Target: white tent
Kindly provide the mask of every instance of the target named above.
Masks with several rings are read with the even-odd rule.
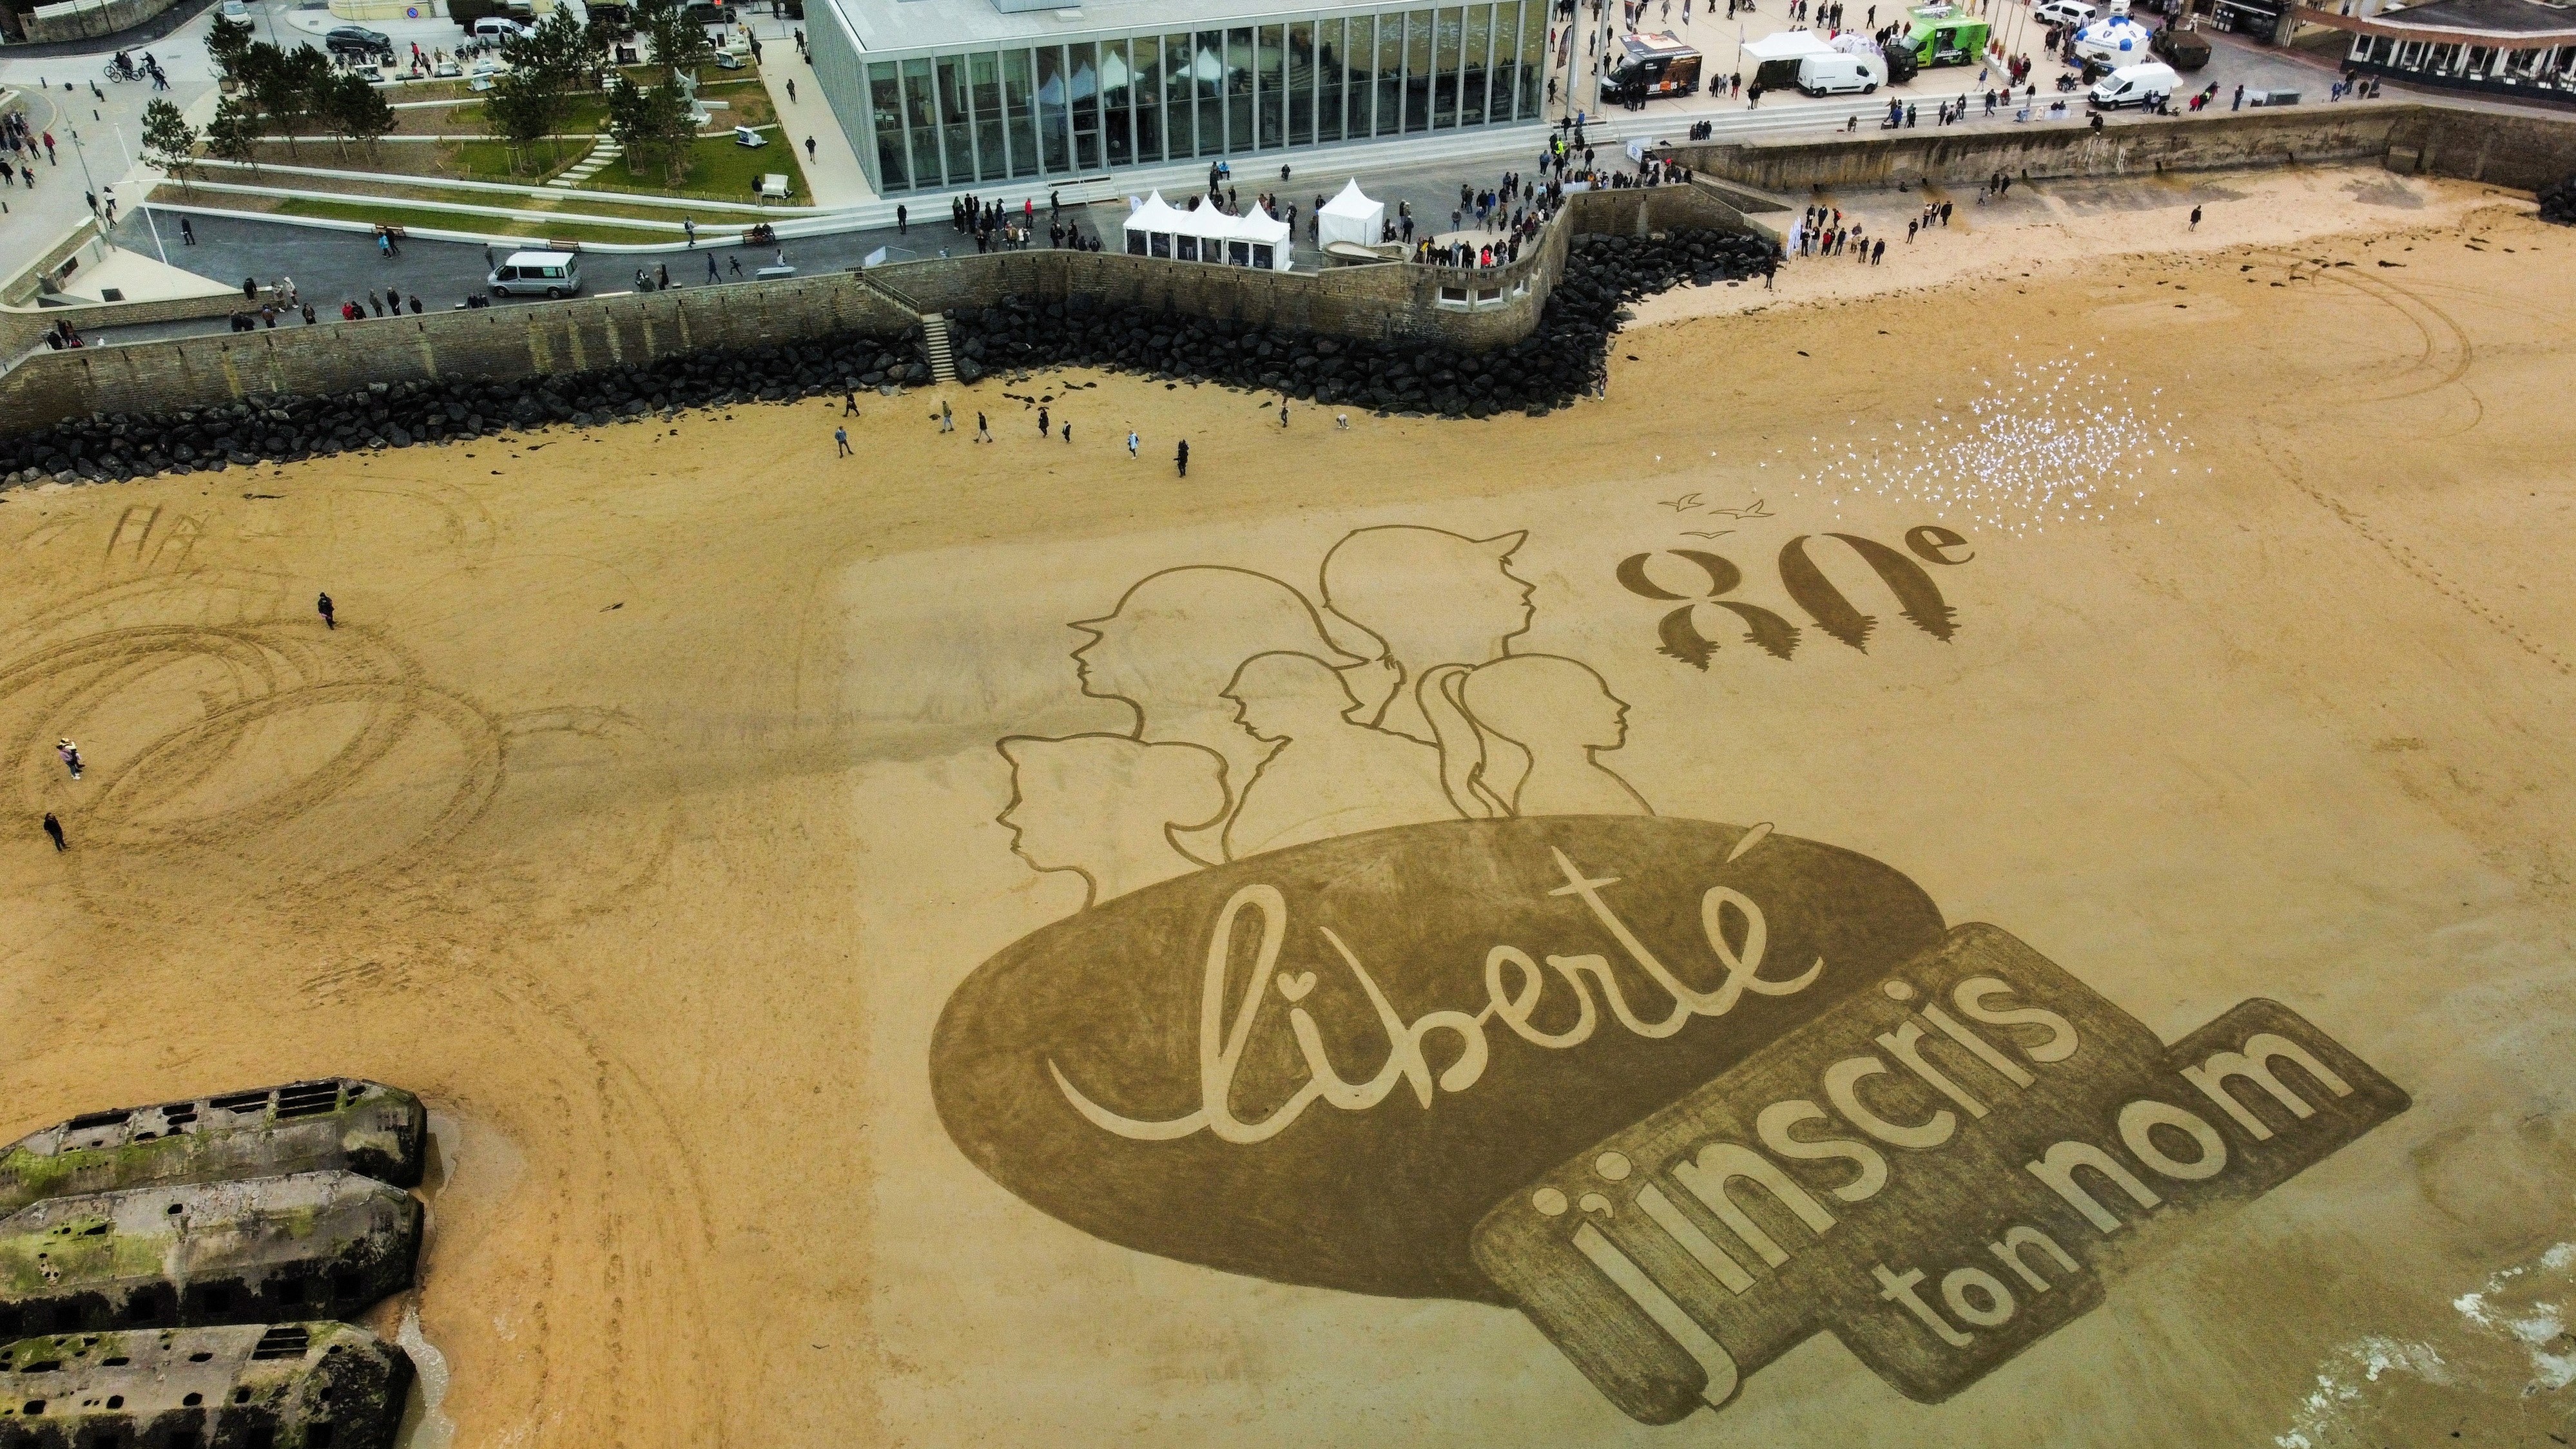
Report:
[[[1836,54],[1834,47],[1814,31],[1779,32],[1741,45],[1741,53],[1758,64],[1772,61],[1801,59],[1808,56]]]
[[[1386,210],[1384,204],[1367,198],[1353,179],[1318,212],[1318,239],[1320,243],[1347,242],[1363,246],[1374,246],[1380,243]]]
[[[1207,205],[1191,211],[1170,206],[1156,191],[1124,221],[1125,251],[1134,256],[1289,270],[1292,263],[1291,229],[1260,210],[1243,217],[1229,216]]]

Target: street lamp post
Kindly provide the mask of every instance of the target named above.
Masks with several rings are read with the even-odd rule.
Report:
[[[157,228],[157,221],[150,212],[148,202],[148,193],[152,186],[147,182],[146,195],[140,204],[147,227],[155,243],[156,252],[163,263],[168,264],[166,247]],[[112,125],[112,130],[128,163],[126,175],[131,176],[136,169],[132,152],[123,139],[120,126]]]

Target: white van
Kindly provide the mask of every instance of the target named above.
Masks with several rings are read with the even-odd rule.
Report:
[[[2033,11],[2034,17],[2043,24],[2062,26],[2080,27],[2098,18],[2101,13],[2097,7],[2079,0],[2047,0]]]
[[[476,19],[470,33],[474,39],[502,42],[518,38],[527,33],[527,28],[517,21],[506,17],[488,15]]]
[[[2090,104],[2099,109],[2108,110],[2130,106],[2151,104],[2155,99],[2175,95],[2179,85],[2179,75],[2169,66],[2158,62],[2123,66],[2108,73],[2089,93]]]
[[[579,293],[578,257],[570,253],[545,251],[523,251],[510,254],[488,275],[488,287],[493,296],[536,295],[558,298]]]
[[[1800,61],[1797,79],[1798,88],[1810,97],[1850,92],[1873,93],[1885,77],[1883,63],[1869,58],[1843,54],[1807,56]]]

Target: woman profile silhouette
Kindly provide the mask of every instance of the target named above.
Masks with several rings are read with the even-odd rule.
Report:
[[[1132,585],[1109,614],[1072,625],[1090,638],[1073,652],[1084,694],[1126,702],[1136,714],[1138,740],[1193,744],[1223,758],[1227,808],[1213,824],[1221,824],[1276,743],[1257,739],[1239,726],[1236,702],[1224,693],[1245,660],[1266,652],[1307,654],[1338,668],[1365,662],[1333,645],[1314,606],[1298,591],[1268,575],[1226,566],[1194,565],[1158,571]],[[1202,840],[1194,853],[1209,860],[1221,858],[1215,840]]]
[[[1012,736],[996,745],[1012,769],[1013,799],[995,819],[1013,832],[1011,849],[1038,872],[1073,871],[1087,883],[1086,907],[1183,874],[1202,864],[1179,846],[1177,831],[1208,828],[1228,812],[1223,760],[1212,751],[1183,743],[1156,744],[1117,735],[1093,734],[1054,738]]]
[[[1446,665],[1423,676],[1416,701],[1438,736],[1444,784],[1457,807],[1472,818],[1577,814],[1652,815],[1652,806],[1620,776],[1596,760],[1597,753],[1624,745],[1626,704],[1615,697],[1598,674],[1578,661],[1550,655],[1513,655],[1474,667]]]

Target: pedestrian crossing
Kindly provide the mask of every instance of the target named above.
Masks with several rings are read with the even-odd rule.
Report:
[[[546,182],[548,186],[567,189],[575,187],[588,180],[598,172],[622,157],[622,146],[611,140],[602,140],[588,155],[560,175]]]

